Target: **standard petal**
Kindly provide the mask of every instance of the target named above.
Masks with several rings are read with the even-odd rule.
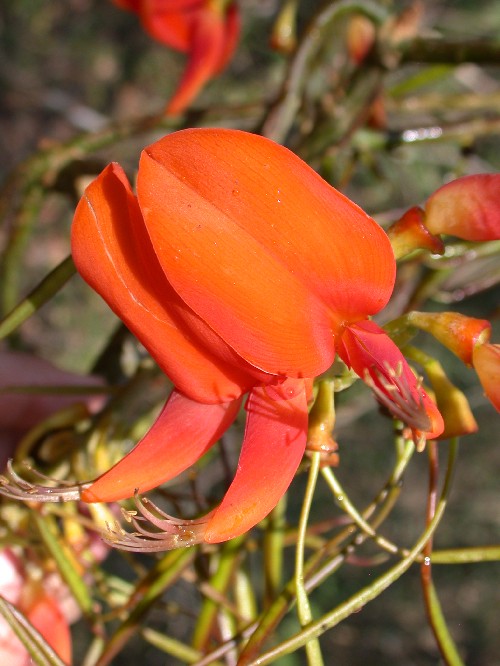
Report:
[[[235,398],[255,383],[245,371],[237,369],[246,365],[206,324],[187,307],[168,283],[151,246],[137,202],[120,165],[112,164],[88,187],[77,208],[72,229],[72,250],[75,263],[81,275],[106,301],[144,345],[177,387],[194,399],[207,402],[224,402]]]
[[[434,234],[446,234],[473,241],[483,241],[500,239],[500,174],[477,174],[456,179],[437,190],[428,200],[425,207],[425,225]]]
[[[208,522],[204,535],[204,541],[214,543],[226,540],[244,533],[264,518],[276,505],[289,486],[302,458],[306,443],[308,414],[305,382],[301,380],[287,380],[286,393],[290,399],[273,399],[264,388],[255,388],[250,395],[246,408],[248,413],[246,429],[236,475],[222,502]]]
[[[496,409],[500,412],[500,344],[483,344],[478,346],[474,349],[473,356],[473,364],[481,383],[485,393]]]
[[[435,404],[423,389],[399,349],[384,331],[372,321],[366,321],[346,327],[342,334],[337,350],[342,360],[373,388],[378,398],[389,410],[395,416],[400,419],[413,430],[418,438],[424,435],[428,440],[440,435],[444,429],[443,419]]]
[[[199,459],[220,437],[236,418],[241,401],[237,400],[223,404],[209,405],[196,402],[174,390],[157,420],[145,436],[132,451],[82,493],[82,500],[86,502],[108,502],[132,497],[135,492],[143,493],[178,475]]]
[[[142,155],[138,185],[139,201],[159,260],[174,287],[185,301],[240,354],[252,364],[274,374],[293,376],[317,376],[331,364],[334,352],[332,334],[343,320],[355,320],[377,311],[386,304],[393,286],[395,262],[388,238],[378,225],[355,205],[321,179],[313,170],[288,150],[262,137],[234,130],[198,129],[173,133],[149,147]]]

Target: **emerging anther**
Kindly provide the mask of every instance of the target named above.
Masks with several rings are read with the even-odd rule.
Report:
[[[417,450],[421,451],[425,446],[426,439],[424,433],[430,429],[431,422],[426,410],[420,390],[423,378],[418,379],[416,390],[412,390],[403,372],[403,368],[401,362],[394,368],[385,363],[385,374],[377,368],[372,369],[372,374],[367,370],[365,376],[365,381],[373,391],[378,401],[396,418],[400,420],[411,430],[411,434]]]
[[[134,532],[126,532],[118,522],[107,526],[108,530],[102,534],[103,539],[111,546],[123,550],[137,552],[156,552],[194,545],[203,542],[205,529],[211,514],[192,520],[183,520],[170,516],[146,498],[141,498],[136,492],[134,496],[137,510],[122,510],[125,521],[133,526]]]

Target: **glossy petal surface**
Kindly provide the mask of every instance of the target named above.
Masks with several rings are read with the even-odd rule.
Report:
[[[425,225],[433,234],[446,234],[453,235],[466,240],[477,241],[500,239],[500,174],[477,174],[456,179],[437,190],[428,200],[425,207]]]
[[[289,486],[302,458],[306,443],[308,414],[305,382],[301,380],[287,380],[283,388],[289,397],[285,399],[274,399],[262,388],[256,388],[251,392],[246,408],[248,413],[246,429],[236,475],[222,502],[209,521],[203,539],[212,543],[227,540],[245,532],[265,517],[276,505]]]
[[[72,251],[74,260],[80,274],[106,301],[144,345],[177,387],[192,398],[206,402],[226,401],[237,397],[255,382],[247,373],[236,368],[246,366],[209,327],[184,304],[165,278],[147,235],[137,201],[121,168],[113,163],[89,187],[77,208],[72,229]]]
[[[339,357],[366,382],[366,372],[368,372],[372,382],[388,399],[382,401],[396,417],[401,419],[414,430],[423,433],[430,439],[439,436],[444,428],[443,419],[435,404],[421,387],[417,379],[399,349],[384,331],[373,322],[367,321],[347,327],[343,333],[338,348]]]
[[[378,225],[354,204],[328,185],[308,166],[288,150],[262,137],[232,130],[203,129],[177,132],[150,146],[143,154],[139,171],[138,196],[145,221],[159,260],[169,280],[185,302],[245,359],[267,372],[289,376],[317,376],[330,365],[334,356],[333,335],[343,320],[359,319],[382,308],[389,298],[394,281],[395,263],[388,239]]]
[[[500,344],[483,344],[478,346],[474,349],[473,356],[473,363],[485,393],[497,410],[500,411]]]
[[[240,405],[240,400],[216,405],[206,405],[194,401],[174,390],[157,420],[145,436],[132,451],[82,493],[82,500],[88,502],[115,501],[133,496],[135,491],[143,493],[178,475],[199,459],[220,437],[236,418]]]

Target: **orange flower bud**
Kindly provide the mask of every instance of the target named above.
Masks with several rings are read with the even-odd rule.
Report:
[[[473,351],[476,345],[489,339],[492,325],[486,320],[475,319],[455,312],[429,313],[412,311],[407,316],[410,324],[431,334],[458,357],[467,365],[473,365]]]

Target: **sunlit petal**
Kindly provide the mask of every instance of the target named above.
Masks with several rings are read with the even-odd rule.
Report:
[[[193,401],[174,390],[157,420],[145,436],[132,451],[82,493],[82,499],[87,502],[113,501],[133,496],[135,491],[142,493],[176,476],[199,459],[220,437],[234,421],[240,406],[240,400],[214,405],[206,405]]]
[[[481,241],[500,239],[500,174],[477,174],[456,179],[437,190],[428,200],[425,207],[425,225],[434,234],[446,234],[453,235],[466,240]]]
[[[305,449],[307,433],[307,393],[305,383],[300,380],[287,380],[285,389],[289,399],[272,399],[263,387],[252,390],[246,406],[248,417],[242,449],[235,477],[222,502],[209,521],[204,536],[206,542],[220,542],[244,533],[265,517],[276,505],[289,486],[301,460]]]
[[[245,372],[235,368],[246,364],[239,358],[233,363],[234,353],[203,321],[187,308],[165,278],[149,240],[136,199],[121,167],[113,163],[89,186],[76,211],[72,231],[72,252],[75,263],[81,275],[106,301],[144,345],[178,388],[195,399],[210,402],[233,399],[249,388],[254,382]]]
[[[307,165],[285,148],[258,136],[231,130],[204,129],[179,132],[167,136],[143,152],[139,173],[138,192],[147,227],[160,262],[174,287],[185,301],[242,356],[252,364],[274,374],[312,376],[319,374],[331,364],[334,354],[332,335],[343,320],[358,319],[381,309],[388,300],[393,286],[395,263],[389,241],[378,225],[354,204],[328,185]]]

